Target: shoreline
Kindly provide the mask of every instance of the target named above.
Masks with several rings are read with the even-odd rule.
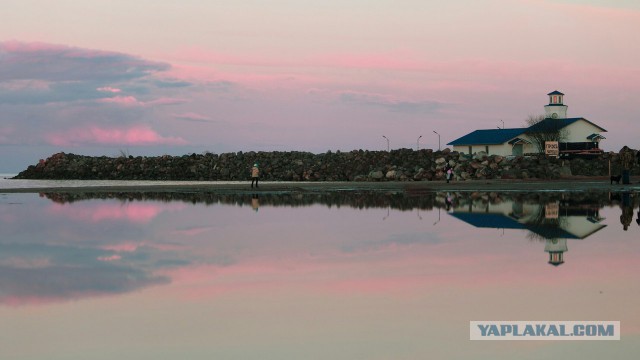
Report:
[[[0,193],[80,192],[207,192],[230,193],[258,193],[303,192],[360,191],[391,191],[414,192],[463,191],[523,192],[548,191],[565,191],[569,192],[596,191],[622,192],[627,191],[640,191],[640,177],[632,176],[630,185],[611,184],[608,177],[575,177],[552,180],[508,180],[500,179],[457,181],[421,181],[417,182],[395,181],[372,182],[304,182],[268,181],[260,182],[260,189],[251,189],[249,181],[156,181],[116,180],[21,180],[5,179],[0,182]],[[13,181],[17,182],[12,186]]]

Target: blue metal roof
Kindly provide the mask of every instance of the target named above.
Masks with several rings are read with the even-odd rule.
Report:
[[[593,133],[595,134],[592,134],[588,136],[587,135],[587,139],[591,140],[596,139],[606,139],[605,137],[600,134]]]
[[[580,239],[579,237],[561,228],[557,225],[551,225],[523,224],[510,217],[500,213],[481,213],[459,212],[450,213],[450,215],[478,228],[489,228],[518,229],[527,230],[547,239],[559,238],[570,239]]]
[[[577,121],[582,120],[592,125],[604,133],[608,131],[584,118],[575,118],[557,119],[547,118],[528,128],[494,129],[476,130],[449,143],[447,145],[457,146],[472,145],[485,145],[502,144],[528,132],[542,132],[555,131],[563,128]]]
[[[556,90],[552,92],[546,95],[564,95],[564,94]]]
[[[526,226],[513,219],[502,214],[492,213],[481,213],[459,212],[454,212],[449,214],[475,227],[482,228],[493,228],[516,229],[526,229]]]
[[[502,144],[525,132],[526,128],[514,128],[512,129],[494,129],[476,130],[449,143],[446,145],[483,145]]]

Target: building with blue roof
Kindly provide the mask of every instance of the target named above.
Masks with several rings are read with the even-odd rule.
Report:
[[[556,90],[548,94],[549,98],[549,104],[545,105],[545,119],[529,127],[504,129],[506,128],[476,130],[446,144],[452,146],[454,151],[471,154],[479,152],[484,152],[490,155],[498,155],[507,156],[542,152],[535,139],[535,133],[555,132],[562,132],[564,138],[559,144],[560,152],[566,154],[575,153],[579,154],[586,153],[601,153],[599,142],[606,138],[599,133],[608,131],[603,128],[582,117],[567,118],[567,106],[563,102],[564,94]]]

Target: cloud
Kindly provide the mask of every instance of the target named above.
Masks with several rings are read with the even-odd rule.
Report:
[[[116,81],[133,79],[143,77],[156,72],[169,70],[171,65],[164,63],[151,61],[120,53],[41,43],[27,43],[11,41],[9,42],[0,42],[0,82],[12,80],[31,79],[54,81],[85,81],[89,80]]]
[[[176,98],[164,97],[165,98],[160,98],[153,100],[145,102],[145,106],[158,106],[175,105],[187,103],[189,102],[189,100],[180,98]]]
[[[186,112],[188,113],[177,114],[173,114],[173,117],[177,119],[190,121],[203,122],[209,122],[213,120],[210,117],[192,112]]]
[[[133,96],[115,96],[97,100],[99,103],[112,104],[120,106],[129,107],[134,107],[138,106],[141,107],[162,106],[183,104],[189,101],[185,99],[171,98],[160,98],[148,101],[142,101]]]
[[[169,64],[147,60],[130,55],[120,53],[41,43],[27,43],[12,41],[10,42],[0,42],[0,104],[44,104],[58,102],[71,102],[107,98],[124,92],[124,88],[135,89],[140,93],[148,92],[147,88],[153,85],[145,84],[144,79],[157,73],[169,71],[171,67]]]
[[[378,94],[349,91],[345,91],[338,94],[338,97],[341,102],[355,104],[377,106],[385,108],[390,111],[409,113],[432,113],[442,108],[443,104],[437,101],[429,100],[416,101],[408,100],[400,100],[390,97]]]
[[[128,145],[135,146],[158,145],[183,145],[187,143],[185,140],[179,137],[164,137],[160,135],[152,129],[144,125],[141,125],[123,129],[117,128],[104,128],[96,126],[72,129],[62,132],[51,133],[44,136],[49,145],[62,146],[75,146],[96,144],[105,145]]]
[[[102,87],[95,89],[102,92],[117,93],[121,92],[122,90],[117,88],[113,88],[108,86],[104,87]]]
[[[144,106],[144,103],[140,101],[135,97],[133,96],[114,96],[116,97],[112,97],[104,98],[97,101],[99,102],[109,104],[114,104],[122,106]]]

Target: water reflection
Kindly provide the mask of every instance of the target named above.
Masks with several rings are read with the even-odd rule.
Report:
[[[80,193],[0,194],[0,333],[4,340],[0,358],[22,359],[119,358],[153,359],[182,358],[292,359],[296,358],[366,359],[492,359],[499,358],[542,359],[556,357],[558,348],[546,342],[484,345],[468,341],[469,320],[532,319],[594,319],[623,321],[623,341],[596,347],[567,341],[562,344],[563,359],[628,358],[640,351],[640,316],[636,306],[640,300],[638,227],[632,226],[639,199],[637,193],[345,192],[328,193],[311,192],[226,194],[206,193]]]
[[[526,229],[543,238],[570,238],[565,232],[588,232],[595,231],[589,223],[596,224],[601,222],[598,211],[606,206],[619,206],[621,210],[620,221],[626,232],[633,219],[633,209],[639,207],[636,222],[640,226],[640,202],[636,193],[628,192],[588,192],[570,193],[566,192],[508,193],[484,192],[428,192],[337,191],[328,193],[300,192],[239,194],[155,192],[101,192],[43,193],[39,195],[59,204],[67,204],[90,200],[118,200],[125,204],[148,201],[192,203],[191,204],[249,206],[257,212],[260,207],[301,207],[325,204],[328,208],[345,206],[358,209],[385,208],[387,212],[383,219],[389,217],[391,209],[404,211],[417,210],[417,217],[421,219],[420,211],[439,209],[454,213],[456,218],[478,227],[492,227],[506,229]],[[130,214],[122,214],[123,209],[119,210],[103,208],[104,213],[95,213],[92,217],[125,216],[134,221],[144,221],[155,216],[157,208],[151,205],[136,205],[126,209]],[[573,234],[574,237],[584,238],[589,235]],[[484,217],[477,217],[484,212]]]
[[[556,199],[545,199],[544,203],[534,202],[529,199],[518,198],[506,200],[495,196],[493,202],[487,201],[475,202],[469,199],[459,202],[453,209],[451,215],[477,228],[490,228],[528,230],[528,239],[538,239],[545,242],[544,251],[549,254],[549,264],[556,266],[564,264],[564,253],[568,251],[567,240],[581,240],[586,238],[606,227],[603,223],[604,218],[600,214],[602,203],[594,199],[573,199],[566,195]]]
[[[380,218],[387,223],[396,211],[407,212],[415,209],[418,222],[429,216],[431,229],[435,229],[440,225],[443,213],[476,229],[499,229],[526,231],[525,239],[544,242],[544,252],[548,253],[548,263],[557,266],[565,263],[565,254],[569,249],[568,241],[583,240],[607,227],[601,209],[620,207],[620,221],[625,231],[629,228],[638,199],[636,193],[496,193],[464,192],[416,193],[363,191],[327,193],[274,193],[234,194],[151,192],[42,193],[39,197],[52,201],[46,206],[35,204],[20,209],[23,213],[12,211],[8,203],[0,209],[2,239],[0,243],[0,302],[6,304],[26,304],[130,292],[171,282],[176,270],[196,265],[223,267],[240,262],[237,242],[244,237],[242,224],[237,231],[224,229],[226,223],[192,221],[200,218],[199,207],[250,208],[258,216],[269,216],[268,222],[283,222],[284,226],[297,226],[270,214],[276,208],[291,208],[321,206],[328,208],[381,209]],[[365,239],[355,243],[340,239],[335,246],[343,254],[378,251],[389,246],[406,246],[412,244],[433,243],[434,230],[420,228],[410,236],[395,228],[388,239],[374,240],[374,236],[363,230]],[[321,254],[337,250],[324,248],[312,240],[305,251]],[[255,243],[245,243],[251,252],[274,252]],[[178,223],[172,229],[158,230],[167,225]],[[218,249],[203,241],[213,241]],[[265,225],[260,225],[260,231],[264,232]],[[304,226],[295,233],[305,231]]]

